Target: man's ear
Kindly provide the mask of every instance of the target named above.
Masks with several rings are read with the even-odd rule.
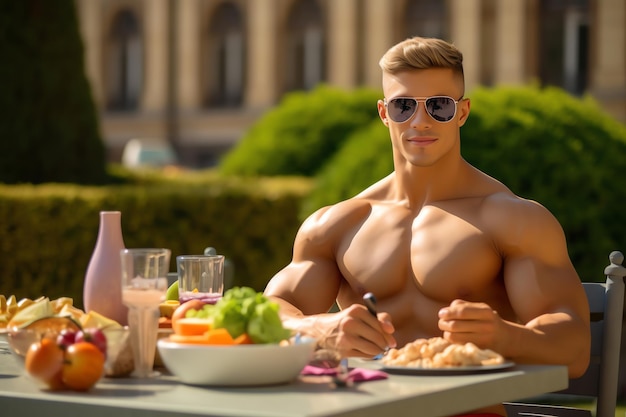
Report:
[[[383,100],[378,100],[377,105],[378,113],[382,121],[385,126],[388,126],[388,121],[386,112],[386,108],[384,104]]]
[[[457,102],[458,109],[457,107],[458,114],[459,112],[458,125],[459,127],[463,126],[469,117],[471,104],[469,98],[465,98],[458,103]]]

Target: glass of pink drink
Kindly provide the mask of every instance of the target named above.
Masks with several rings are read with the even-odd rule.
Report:
[[[159,314],[159,305],[165,298],[168,286],[167,277],[169,269],[171,250],[162,248],[145,248],[143,249],[125,249],[121,250],[122,280],[122,301],[128,308],[128,319],[134,364],[134,369],[132,376],[143,378],[160,375],[153,369],[157,338]]]
[[[222,297],[224,288],[224,255],[181,255],[177,257],[177,266],[179,290],[179,302],[183,303],[191,300],[196,299],[208,304],[214,304]]]

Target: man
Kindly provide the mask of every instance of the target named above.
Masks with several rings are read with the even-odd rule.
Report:
[[[415,339],[441,336],[455,343],[472,342],[481,347],[494,350],[516,363],[547,363],[568,365],[570,377],[581,376],[587,367],[590,346],[588,305],[580,280],[568,256],[563,230],[553,215],[540,204],[514,195],[506,186],[472,166],[461,157],[460,129],[470,115],[470,100],[465,98],[462,54],[452,45],[438,39],[410,38],[391,48],[380,60],[384,98],[377,103],[381,121],[388,127],[393,150],[394,172],[351,199],[318,210],[304,222],[297,234],[291,263],[273,277],[264,293],[280,304],[285,324],[303,333],[330,337],[326,340],[346,356],[374,356],[388,347],[401,347]],[[379,317],[369,314],[361,299],[366,292],[372,292],[378,300]],[[340,312],[327,313],[336,299]],[[501,406],[486,410],[504,415]]]

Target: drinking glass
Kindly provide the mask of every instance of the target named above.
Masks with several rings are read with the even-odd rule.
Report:
[[[133,376],[142,378],[155,376],[160,374],[153,370],[158,329],[159,305],[165,298],[168,286],[167,276],[169,269],[171,250],[162,248],[121,249],[122,283],[122,301],[128,308],[128,318],[134,364]]]
[[[224,282],[224,255],[181,255],[176,257],[179,288],[179,299],[180,303],[184,303],[193,299],[197,299],[208,304],[214,304],[223,296]]]

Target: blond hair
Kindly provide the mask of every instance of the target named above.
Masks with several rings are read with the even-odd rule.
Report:
[[[440,39],[432,38],[413,37],[405,40],[390,48],[379,61],[379,65],[384,72],[391,74],[407,71],[434,68],[450,68],[464,80],[463,63],[463,54],[453,45]]]

